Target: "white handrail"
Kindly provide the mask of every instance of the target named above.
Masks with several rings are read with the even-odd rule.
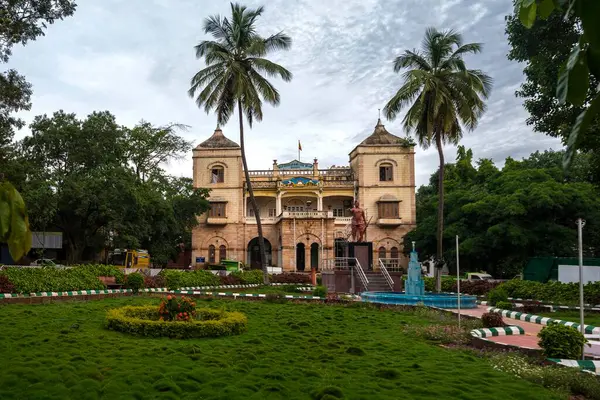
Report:
[[[388,272],[386,267],[382,260],[383,259],[379,259],[380,268],[382,272],[382,274],[385,278],[392,291],[394,290],[394,284],[393,280]]]
[[[358,259],[354,257],[355,263],[355,267],[357,271],[359,278],[361,280],[366,292],[368,288],[369,281]]]

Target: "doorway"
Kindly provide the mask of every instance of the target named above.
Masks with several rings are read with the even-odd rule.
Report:
[[[302,243],[298,243],[296,246],[296,267],[297,271],[304,271],[305,269],[305,245]]]
[[[248,263],[252,269],[262,269],[260,252],[259,241],[258,237],[254,237],[248,244],[247,251],[247,259]],[[264,240],[265,247],[267,260],[266,261],[267,265],[271,265],[271,256],[272,258],[271,249],[272,251],[271,244],[265,237]]]
[[[311,269],[314,269],[313,268],[318,270],[319,256],[319,244],[317,243],[312,243],[310,247],[310,253]]]

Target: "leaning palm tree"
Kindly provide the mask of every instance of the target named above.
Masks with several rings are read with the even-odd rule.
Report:
[[[287,82],[292,79],[292,74],[285,68],[265,58],[268,53],[277,50],[288,50],[291,46],[291,38],[282,32],[263,38],[256,31],[256,20],[263,12],[265,8],[249,9],[242,5],[231,3],[231,20],[217,16],[208,17],[204,22],[204,31],[211,34],[214,40],[201,41],[195,48],[197,59],[204,58],[206,67],[193,76],[188,94],[192,97],[196,96],[196,103],[208,113],[214,110],[219,124],[225,124],[237,110],[239,121],[241,154],[247,188],[257,224],[261,261],[264,277],[264,283],[268,283],[267,259],[259,211],[252,188],[245,152],[244,129],[243,118],[244,114],[251,128],[254,120],[261,121],[263,117],[262,107],[263,100],[276,107],[280,102],[280,96],[277,90],[265,77],[280,77]]]
[[[441,32],[429,27],[426,31],[421,50],[406,51],[394,60],[394,71],[399,72],[405,68],[402,86],[384,107],[384,115],[390,120],[394,120],[403,108],[409,107],[402,121],[406,130],[414,133],[420,145],[426,149],[435,142],[439,157],[438,196],[438,213],[436,261],[436,291],[441,291],[441,268],[443,264],[444,192],[444,163],[443,144],[457,144],[462,137],[464,127],[471,132],[477,126],[479,119],[487,108],[484,101],[490,94],[493,80],[482,71],[467,69],[462,57],[466,54],[480,52],[483,46],[479,43],[463,44],[462,35],[454,31]]]

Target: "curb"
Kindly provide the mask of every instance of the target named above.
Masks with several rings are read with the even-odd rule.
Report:
[[[176,294],[199,295],[212,296],[231,297],[235,298],[240,297],[267,298],[267,294],[240,293],[230,292],[212,292],[189,290],[175,290],[170,292]],[[285,295],[284,298],[289,299],[316,300],[323,300],[325,299],[318,296],[302,295]]]
[[[573,367],[578,368],[583,371],[593,373],[600,376],[600,361],[588,360],[578,360],[556,359],[548,358],[547,360],[556,364],[568,367]]]
[[[69,291],[47,292],[40,292],[25,294],[0,294],[0,299],[26,298],[39,297],[66,297],[86,295],[120,294],[121,293],[133,293],[133,289],[101,289],[97,290],[89,290]],[[138,291],[141,292],[148,293],[153,292],[160,292],[164,293],[168,292],[168,288],[145,288]]]
[[[512,326],[489,328],[475,329],[470,332],[472,336],[481,338],[499,336],[524,335],[525,333],[524,329],[519,326],[514,325]]]
[[[515,311],[504,310],[492,307],[488,307],[487,310],[489,312],[495,312],[499,313],[504,317],[523,321],[537,324],[542,325],[547,325],[550,323],[559,323],[559,324],[573,327],[579,330],[580,328],[580,324],[569,321],[562,320],[539,316],[533,314],[529,314]],[[600,327],[597,327],[589,325],[584,325],[585,333],[590,334],[600,334]]]

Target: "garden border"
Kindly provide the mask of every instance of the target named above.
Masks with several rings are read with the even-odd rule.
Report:
[[[542,325],[548,325],[548,323],[556,322],[562,325],[570,326],[578,329],[580,328],[580,324],[569,321],[550,318],[551,317],[544,317],[526,313],[501,309],[493,307],[488,307],[487,310],[489,312],[493,312],[500,313],[504,317],[523,321],[537,324]],[[589,325],[584,325],[585,333],[590,334],[600,334],[600,327],[593,326]]]
[[[600,375],[600,361],[590,360],[578,360],[558,359],[548,358],[547,360],[553,363],[567,367],[573,367],[578,368],[582,371],[592,373],[596,375]]]
[[[224,292],[207,292],[191,290],[178,290],[170,291],[174,294],[195,295],[214,296],[229,297],[233,297],[234,299],[238,297],[265,298],[269,295],[265,294],[246,293]],[[326,299],[318,296],[302,295],[291,295],[287,294],[283,297],[286,299],[316,300],[324,300]]]
[[[525,331],[522,327],[515,325],[510,325],[510,326],[487,328],[475,329],[470,332],[472,336],[480,338],[502,336],[525,335]]]
[[[48,297],[68,297],[86,295],[122,294],[129,293],[133,293],[133,289],[90,289],[88,290],[66,291],[44,292],[38,292],[26,294],[12,293],[14,294],[4,293],[0,293],[0,300],[5,299],[25,298]],[[153,292],[168,293],[168,288],[144,288],[139,290],[139,292],[149,293]]]

